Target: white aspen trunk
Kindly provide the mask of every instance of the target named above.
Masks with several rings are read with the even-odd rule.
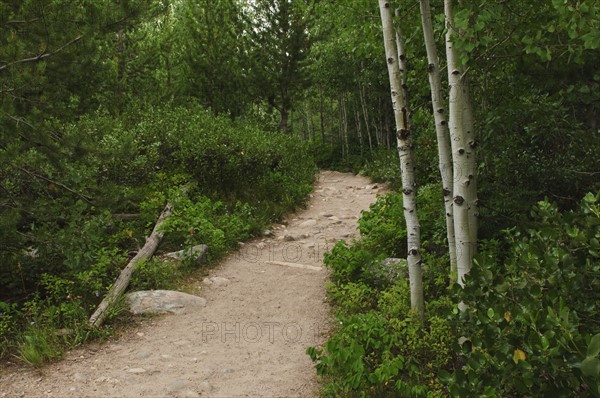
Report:
[[[467,143],[470,151],[469,162],[469,174],[471,182],[468,188],[468,196],[467,200],[468,206],[469,231],[471,236],[471,253],[473,257],[477,252],[478,231],[479,217],[477,186],[477,138],[474,128],[473,109],[471,100],[469,83],[467,74],[465,71],[462,76],[463,84],[463,90],[465,99],[464,104],[464,111],[463,123],[467,139]],[[463,0],[458,0],[459,5],[463,4]],[[460,30],[458,33],[463,34]]]
[[[394,26],[396,37],[396,42],[398,58],[398,65],[400,70],[401,82],[402,93],[405,106],[407,110],[407,129],[412,132],[412,127],[411,120],[412,120],[410,103],[408,95],[407,82],[406,75],[408,71],[408,67],[403,38],[399,24],[399,22]],[[395,12],[397,22],[400,17],[400,10],[398,7]]]
[[[417,215],[415,174],[412,150],[411,133],[408,127],[408,111],[402,94],[401,79],[393,22],[392,10],[389,2],[385,0],[379,0],[379,6],[381,15],[386,57],[391,90],[391,98],[393,106],[395,119],[397,143],[400,161],[402,185],[404,214],[406,222],[408,251],[407,260],[409,271],[411,298],[411,306],[419,315],[422,321],[424,317],[424,305],[420,248],[420,228]]]
[[[468,213],[469,229],[471,245],[471,255],[474,256],[477,252],[478,231],[479,217],[477,187],[477,165],[476,158],[477,146],[476,135],[474,129],[474,124],[472,106],[467,76],[464,73],[462,77],[463,83],[463,94],[465,100],[463,106],[463,124],[466,135],[466,139],[469,152],[469,165],[468,174],[470,177],[470,183],[467,192]]]
[[[428,60],[429,84],[430,82],[432,105],[437,135],[439,167],[442,183],[448,244],[449,248],[450,266],[450,274],[452,279],[456,281],[457,273],[457,266],[454,225],[453,216],[453,170],[450,139],[446,117],[446,110],[443,99],[442,88],[437,50],[433,32],[430,4],[429,0],[421,0],[420,5],[423,33]]]
[[[465,127],[465,102],[469,99],[465,94],[463,74],[458,61],[458,57],[452,41],[454,22],[452,8],[452,0],[444,0],[444,4],[446,23],[446,49],[448,69],[448,76],[450,89],[449,100],[449,127],[453,159],[453,178],[454,224],[456,244],[457,264],[457,280],[460,285],[464,287],[464,276],[470,271],[472,264],[474,242],[471,240],[474,234],[471,230],[469,220],[469,206],[470,188],[474,179],[473,168],[474,160]]]

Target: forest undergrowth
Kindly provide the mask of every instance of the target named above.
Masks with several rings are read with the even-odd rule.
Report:
[[[212,263],[244,240],[261,234],[269,224],[304,202],[311,189],[316,169],[307,145],[277,132],[264,131],[253,122],[216,117],[198,105],[132,108],[121,117],[98,113],[83,117],[78,122],[53,126],[61,139],[51,148],[32,148],[15,156],[4,171],[3,185],[22,205],[2,214],[0,283],[3,287],[0,305],[0,355],[13,354],[26,362],[36,365],[60,357],[64,349],[110,333],[111,325],[100,328],[91,327],[87,320],[127,261],[141,247],[165,205],[170,202],[174,213],[163,226],[164,236],[159,252],[174,251],[200,244],[209,245],[208,263]],[[178,267],[156,260],[145,261],[132,280],[131,289],[171,288],[182,281],[183,276],[195,270],[193,258]],[[124,306],[116,305],[109,318],[117,318]]]

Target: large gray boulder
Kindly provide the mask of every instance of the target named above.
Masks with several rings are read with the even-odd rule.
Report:
[[[186,293],[166,290],[152,290],[150,291],[140,291],[128,293],[125,297],[131,313],[135,315],[146,314],[157,314],[172,313],[179,314],[196,310],[206,305],[206,299]]]

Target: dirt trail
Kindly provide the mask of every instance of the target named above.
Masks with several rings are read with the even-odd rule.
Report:
[[[367,209],[381,190],[366,178],[350,174],[325,171],[320,174],[307,209],[289,217],[287,225],[274,225],[273,236],[246,243],[236,252],[226,258],[210,273],[210,277],[217,277],[212,284],[197,283],[195,294],[207,298],[207,306],[192,313],[143,319],[137,326],[103,344],[91,344],[68,353],[63,361],[35,370],[14,365],[0,371],[0,397],[220,397],[317,397],[319,384],[313,366],[305,351],[307,347],[325,342],[330,316],[324,286],[328,272],[322,268],[322,254],[340,240],[356,237],[356,222],[361,210]]]

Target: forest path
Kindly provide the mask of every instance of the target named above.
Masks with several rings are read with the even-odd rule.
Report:
[[[14,365],[0,371],[0,397],[298,397],[318,396],[318,381],[313,365],[305,352],[307,347],[325,342],[331,318],[324,285],[329,276],[322,263],[323,253],[331,248],[337,241],[357,236],[356,223],[361,211],[368,208],[382,189],[363,176],[322,170],[307,208],[289,216],[287,225],[274,225],[273,236],[252,240],[227,257],[210,273],[209,278],[217,277],[212,284],[195,283],[195,294],[207,298],[207,306],[186,314],[144,318],[134,327],[104,343],[90,344],[68,353],[63,360],[35,370]]]

